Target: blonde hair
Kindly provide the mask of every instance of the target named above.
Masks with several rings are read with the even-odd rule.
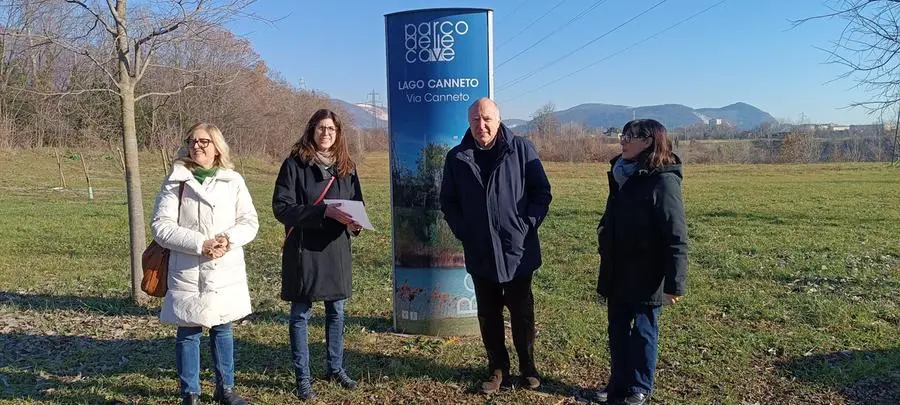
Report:
[[[181,146],[176,153],[175,161],[182,162],[187,168],[192,169],[198,166],[190,157],[189,150],[190,146],[186,143],[193,135],[197,131],[201,130],[205,132],[210,136],[212,144],[216,147],[217,154],[214,161],[214,166],[220,168],[233,169],[234,165],[231,160],[230,155],[230,148],[226,142],[221,131],[217,126],[207,123],[198,123],[190,128],[187,132]]]

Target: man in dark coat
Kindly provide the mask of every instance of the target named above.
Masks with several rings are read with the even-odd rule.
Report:
[[[440,195],[441,209],[450,228],[463,245],[467,271],[472,276],[478,308],[478,316],[482,338],[487,354],[491,377],[481,388],[487,394],[512,386],[509,355],[505,346],[503,312],[504,305],[509,309],[513,339],[519,361],[523,384],[533,389],[540,387],[540,379],[534,364],[533,348],[535,332],[532,274],[542,263],[537,229],[547,214],[551,198],[550,185],[536,151],[529,141],[515,135],[501,123],[498,106],[487,97],[474,102],[467,113],[470,127],[459,145],[450,150],[446,157]]]

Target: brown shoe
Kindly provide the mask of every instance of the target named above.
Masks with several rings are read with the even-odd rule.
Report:
[[[491,377],[489,381],[482,383],[482,392],[485,394],[492,394],[497,392],[503,389],[509,389],[512,387],[512,383],[509,377],[509,373],[501,370],[494,370]]]
[[[538,376],[534,375],[532,376],[527,376],[523,378],[524,386],[528,388],[528,389],[535,390],[539,388],[541,384],[540,378]]]

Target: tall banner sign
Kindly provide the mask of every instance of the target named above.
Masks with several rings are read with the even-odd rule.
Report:
[[[466,271],[462,246],[454,237],[440,211],[439,194],[446,152],[460,142],[468,128],[467,109],[478,98],[493,96],[492,10],[468,9],[424,9],[385,15],[386,37],[389,132],[391,167],[391,195],[393,230],[393,301],[395,329],[405,333],[436,335],[466,335],[478,333],[477,310],[473,281]]]

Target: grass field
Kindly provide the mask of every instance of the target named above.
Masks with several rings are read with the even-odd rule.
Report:
[[[684,300],[663,311],[655,404],[900,404],[900,169],[880,164],[821,165],[687,166],[684,190],[691,244],[688,293]],[[68,188],[61,191],[53,151],[5,151],[0,157],[0,403],[175,403],[177,394],[173,327],[158,324],[156,310],[132,306],[128,301],[127,216],[122,176],[113,159],[97,154],[87,156],[96,198],[89,202],[80,161],[64,157]],[[369,155],[360,170],[365,195],[378,232],[366,232],[354,242],[354,294],[347,307],[346,351],[350,373],[361,381],[361,389],[350,393],[331,383],[316,381],[317,403],[574,403],[577,389],[599,385],[608,377],[604,307],[597,303],[594,288],[597,260],[595,230],[606,196],[605,166],[598,164],[547,164],[555,198],[541,232],[545,265],[535,276],[536,314],[539,332],[535,352],[545,383],[540,392],[517,390],[487,397],[475,392],[488,371],[478,337],[440,338],[391,334],[391,271],[387,156]],[[249,159],[242,166],[261,218],[260,234],[246,250],[255,314],[235,328],[238,390],[257,404],[295,403],[287,330],[287,305],[278,299],[280,227],[271,214],[270,199],[277,166]],[[146,218],[163,175],[157,156],[141,156]],[[323,309],[317,306],[311,340],[313,376],[323,375]],[[212,393],[211,369],[202,375],[205,394]],[[203,344],[204,366],[209,366],[208,348]]]

